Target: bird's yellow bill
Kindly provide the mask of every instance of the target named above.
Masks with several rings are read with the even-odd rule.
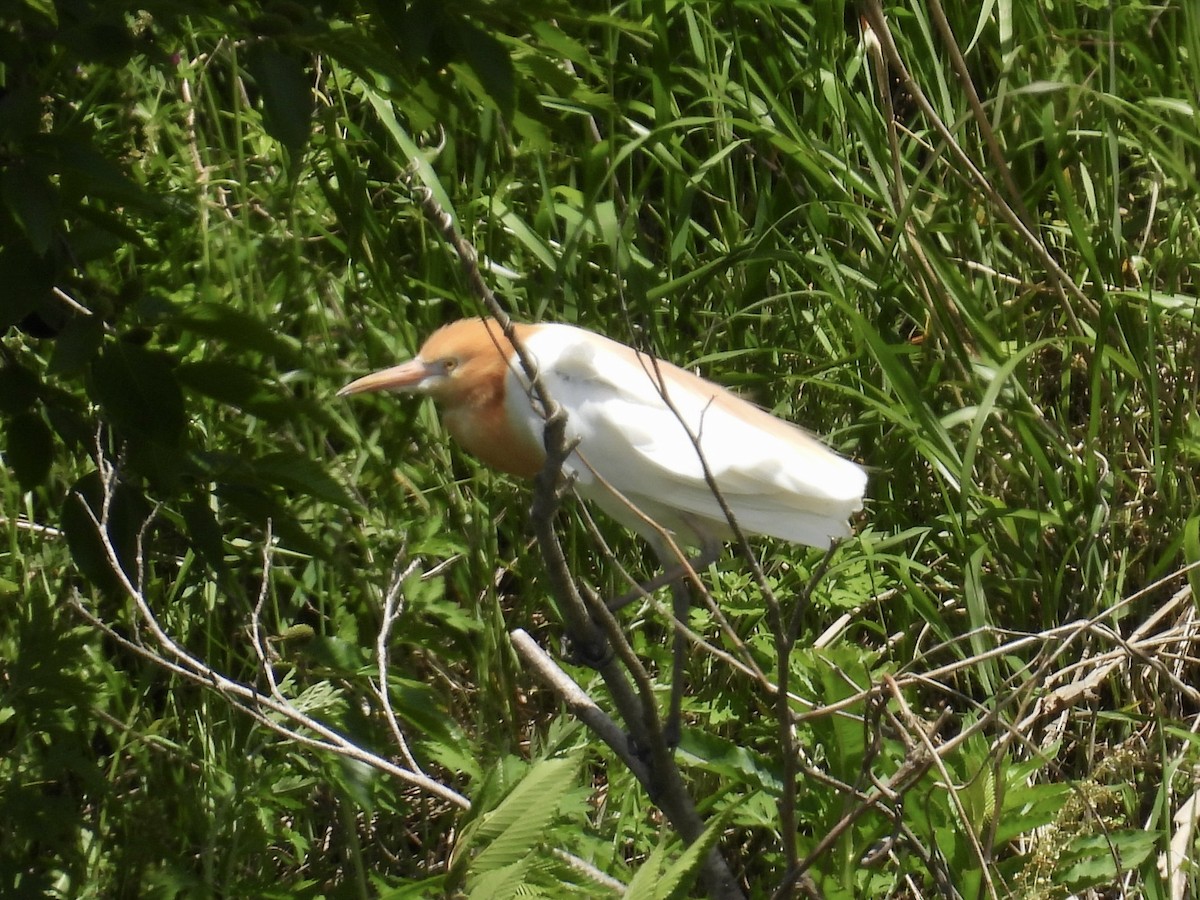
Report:
[[[408,391],[417,387],[431,372],[427,364],[419,359],[414,359],[402,364],[369,374],[346,385],[338,391],[338,396],[346,396],[361,393],[389,390],[396,391]]]

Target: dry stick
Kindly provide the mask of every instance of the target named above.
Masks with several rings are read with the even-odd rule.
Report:
[[[1024,636],[984,655],[990,657],[1014,652],[1018,647],[1055,640],[1060,641],[1054,652],[1047,654],[1027,682],[1032,687],[1047,681],[1048,669],[1082,634],[1093,633],[1102,638],[1116,640],[1122,648],[1105,655],[1120,654],[1124,659],[1144,655],[1137,651],[1149,645],[1148,634],[1153,624],[1162,619],[1169,610],[1174,608],[1187,593],[1186,588],[1172,597],[1170,602],[1135,631],[1129,639],[1122,641],[1109,629],[1097,628],[1099,622],[1095,620],[1069,624],[1036,636]],[[938,748],[938,755],[943,758],[989,723],[998,721],[999,714],[1023,694],[1028,695],[1031,691],[1027,690],[1013,695],[991,710],[980,710],[986,716],[973,726]],[[1186,572],[1200,564],[1192,564],[1169,575],[1123,600],[1119,606],[1124,606],[1165,584],[1184,576]],[[897,685],[909,685],[919,683],[941,690],[945,689],[944,685],[929,678],[917,677],[895,681]],[[1020,731],[1020,726],[1008,730],[1006,741],[1016,739],[1035,753],[1039,752]],[[958,664],[937,670],[938,674],[946,675],[962,666]],[[1096,618],[1101,619],[1112,615],[1114,611],[1110,609]],[[870,692],[865,692],[856,699],[861,702]],[[977,657],[964,663],[977,663],[981,658]],[[1160,640],[1164,642],[1179,640],[1167,637]],[[833,709],[824,709],[819,714],[828,714]]]
[[[923,734],[923,741],[920,747],[909,741],[909,761],[887,782],[880,787],[884,794],[872,794],[836,826],[809,855],[804,862],[789,871],[775,896],[785,896],[784,890],[811,866],[823,850],[870,806],[875,806],[888,815],[884,799],[894,797],[913,784],[933,765],[944,771],[940,761],[955,750],[963,741],[999,720],[1000,714],[1020,696],[1015,694],[1002,700],[995,708],[988,710],[980,707],[981,717],[974,725],[934,749],[918,725],[911,726],[910,730]],[[945,685],[917,677],[901,681],[888,677],[883,686],[877,686],[859,695],[858,702],[869,700],[884,691],[902,700],[899,694],[901,687],[920,682],[935,689],[945,690]],[[859,799],[864,796],[852,788],[846,792]],[[914,777],[909,778],[903,773],[918,770]],[[915,721],[910,715],[909,721]]]
[[[693,433],[670,397],[656,359],[651,357],[661,397],[678,421],[692,443],[701,464],[706,483],[733,533],[740,554],[747,563],[766,603],[777,656],[776,713],[783,766],[783,788],[779,802],[781,834],[789,869],[794,869],[799,863],[795,816],[798,781],[798,765],[794,743],[794,729],[788,697],[788,685],[790,670],[790,655],[793,645],[780,602],[768,583],[745,534],[718,485],[701,446],[701,436]],[[798,608],[804,604],[798,598]]]
[[[706,549],[696,558],[688,558],[678,544],[673,535],[643,511],[593,467],[583,455],[576,453],[598,483],[636,517],[654,531],[657,537],[669,550],[679,564],[677,568],[670,569],[660,553],[656,553],[665,570],[660,576],[643,583],[636,582],[621,569],[621,571],[636,589],[605,604],[610,611],[618,610],[637,597],[649,598],[649,592],[685,577],[700,597],[727,639],[742,657],[740,665],[766,686],[771,687],[753,657],[752,653],[736,632],[697,573],[697,569],[706,566],[719,555],[719,550]],[[672,612],[671,617],[677,628],[687,629],[687,623],[678,621]],[[593,525],[592,534],[597,534]]]
[[[647,698],[649,679],[638,679],[643,697],[636,697],[616,660],[617,656],[641,666],[616,622],[601,602],[592,608],[606,626],[608,638],[594,620],[577,587],[552,522],[559,506],[562,465],[573,450],[566,438],[566,414],[551,397],[538,373],[536,362],[516,336],[512,321],[483,279],[473,247],[460,236],[448,212],[440,207],[429,188],[411,182],[423,209],[455,251],[473,289],[500,326],[516,354],[545,420],[544,442],[547,460],[535,480],[531,515],[552,590],[571,635],[594,657],[599,671],[634,738],[650,749],[653,763],[647,780],[638,779],[689,845],[702,836],[704,825],[662,733],[652,694]],[[707,892],[714,898],[743,898],[725,859],[715,846],[705,857],[701,870]],[[617,647],[617,655],[609,652],[610,645]]]
[[[557,600],[571,637],[601,674],[636,741],[644,748],[654,746],[655,719],[653,693],[643,688],[640,698],[634,695],[611,650],[610,639],[594,620],[583,597],[578,590],[553,526],[553,520],[558,508],[562,465],[573,450],[567,443],[565,434],[566,414],[550,396],[537,370],[536,362],[516,336],[511,320],[483,278],[474,249],[458,232],[451,217],[440,205],[427,187],[414,183],[410,176],[409,181],[418,197],[425,213],[453,248],[473,290],[499,324],[516,353],[530,385],[529,389],[545,417],[544,443],[547,459],[536,477],[531,517],[550,583],[551,594]],[[635,657],[630,647],[624,658]],[[623,635],[617,635],[617,643],[625,642]],[[649,682],[636,678],[640,687]]]
[[[889,692],[900,707],[901,719],[910,732],[916,735],[925,751],[926,756],[937,770],[945,786],[953,807],[959,818],[962,831],[967,834],[972,849],[980,865],[980,872],[989,895],[994,898],[998,896],[989,865],[989,861],[978,838],[974,825],[963,804],[950,773],[946,768],[941,753],[935,749],[929,736],[909,707],[894,679],[885,673],[884,680]]]
[[[43,525],[21,517],[11,518],[0,516],[0,527],[12,527],[21,532],[21,530],[54,538],[63,537],[63,532],[59,529],[51,526]]]
[[[1007,223],[1013,227],[1039,258],[1058,289],[1060,304],[1078,334],[1085,334],[1066,295],[1068,291],[1092,317],[1099,317],[1099,308],[1062,268],[1042,242],[1025,224],[1021,218],[995,189],[957,142],[903,62],[890,31],[878,0],[866,0],[865,14],[880,43],[889,64],[901,78],[905,88],[943,140],[950,151]]]
[[[766,578],[733,511],[717,483],[702,448],[703,413],[701,417],[701,434],[694,434],[671,398],[657,358],[649,354],[649,365],[641,363],[664,403],[673,414],[693,445],[708,487],[734,535],[739,554],[748,565],[766,603],[774,637],[777,660],[775,703],[783,765],[783,788],[779,802],[780,822],[789,869],[795,868],[800,860],[795,839],[799,765],[794,744],[794,725],[789,701],[790,655],[797,639],[803,611],[816,585],[825,573],[836,549],[836,542],[832,543],[804,590],[796,599],[790,623],[785,622],[782,606]]]
[[[815,589],[827,572],[838,545],[838,541],[833,541],[820,562],[814,570],[799,597],[799,601],[793,609],[791,621],[788,626],[786,635],[789,645],[794,645],[798,637],[802,622],[802,613],[804,608],[810,600]],[[787,693],[780,688],[781,692]]]
[[[1037,687],[1047,682],[1050,666],[1075,642],[1085,634],[1091,633],[1104,638],[1114,638],[1112,630],[1099,627],[1095,620],[1054,629],[1053,636],[1065,634],[1065,639],[1051,652],[1045,653],[1043,661],[1025,681],[1026,689],[1014,693],[989,710],[979,709],[985,714],[972,727],[961,732],[951,740],[945,742],[937,749],[935,762],[951,794],[955,807],[964,822],[964,813],[941,760],[985,726],[1000,721],[1000,714],[1022,696],[1030,696]],[[992,744],[993,751],[998,753],[1015,740],[1035,755],[1041,752],[1021,730],[1032,719],[1026,719],[1022,724],[1006,727],[1004,736]],[[1078,799],[1100,825],[1112,853],[1117,853],[1099,812],[1085,793],[1077,791]],[[972,839],[994,897],[995,895],[982,846],[975,841],[973,832]],[[909,717],[896,681],[887,677],[888,684]],[[1127,642],[1119,642],[1124,649],[1126,658],[1132,658],[1135,654],[1132,638]],[[1029,701],[1020,702],[1015,718],[1020,720]],[[940,683],[931,682],[930,687],[945,689]],[[922,734],[922,739],[928,741],[920,727],[912,729]],[[993,836],[998,822],[993,821],[991,832]],[[1135,634],[1144,632],[1144,626]],[[1101,615],[1110,615],[1110,610]],[[1174,605],[1175,597],[1169,605]]]
[[[181,661],[175,662],[113,628],[85,605],[76,591],[69,602],[82,618],[123,649],[180,678],[221,694],[230,705],[282,737],[313,749],[330,752],[362,763],[413,785],[465,810],[470,808],[469,800],[418,771],[407,771],[384,758],[363,749],[299,710],[280,693],[279,698],[266,696],[247,686],[223,676],[207,665],[183,652],[167,638],[168,647],[159,641],[161,648],[173,652]],[[86,505],[85,510],[96,527],[108,561],[127,595],[133,599],[141,620],[154,632],[164,634],[144,598],[136,589],[121,567],[107,530],[107,514],[103,512],[99,520]],[[607,887],[614,888],[619,884],[582,859],[564,851],[553,851],[555,855],[575,869]],[[290,721],[323,737],[319,739],[283,725],[273,716]],[[111,507],[111,489],[115,481],[105,481],[104,509]],[[260,604],[265,592],[260,589]],[[256,652],[261,651],[261,645],[256,645]],[[142,528],[143,535],[150,520]]]
[[[296,708],[293,704],[226,677],[178,645],[163,629],[140,588],[134,585],[121,563],[108,531],[116,481],[115,468],[101,453],[97,459],[104,494],[99,518],[85,502],[83,511],[93,523],[109,566],[126,596],[134,605],[141,625],[148,629],[159,650],[154,650],[118,632],[86,607],[77,594],[71,604],[87,621],[125,649],[184,679],[222,694],[236,707],[270,730],[296,742],[361,762],[417,787],[463,809],[470,808],[470,802],[452,789],[424,775],[410,771],[360,747],[338,732]],[[282,724],[271,716],[276,716],[318,736],[313,736]],[[140,543],[136,552],[142,554]]]
[[[610,612],[618,611],[635,599],[641,598],[652,604],[656,612],[665,618],[674,618],[672,613],[650,593],[684,574],[683,569],[674,569],[641,584],[624,568],[608,546],[590,514],[585,507],[582,511],[586,529],[600,548],[604,559],[618,570],[623,578],[636,589],[604,604]],[[736,648],[746,659],[741,659],[711,643],[684,623],[675,620],[675,625],[692,645],[751,679],[770,695],[774,694],[776,686],[769,681],[753,659],[749,649],[735,632],[728,636]],[[702,593],[707,603],[715,607],[715,602],[707,590]],[[688,562],[700,565],[695,559]],[[796,702],[801,698],[791,697]],[[722,624],[727,627],[727,620]]]
[[[863,799],[843,816],[817,844],[802,861],[789,869],[771,896],[772,900],[780,900],[789,896],[792,888],[812,865],[818,859],[834,845],[841,835],[869,810],[873,808],[882,808],[888,800],[903,793],[922,778],[933,762],[926,756],[924,746],[909,756],[897,771],[871,794]]]
[[[611,611],[618,611],[637,600],[653,600],[652,594],[673,581],[683,578],[694,578],[704,587],[698,576],[698,570],[705,568],[717,559],[707,553],[702,553],[694,557],[686,558],[684,564],[668,569],[645,581],[637,580],[613,553],[586,507],[580,509],[588,532],[599,548],[606,563],[614,567],[631,589],[625,593],[605,601]],[[639,510],[620,492],[612,488],[615,497],[625,503],[631,511],[653,527],[661,528],[648,516]],[[606,488],[611,486],[593,469],[594,474]],[[581,461],[591,469],[585,458],[580,454]],[[669,538],[669,533],[663,529],[663,534]]]
[[[937,669],[925,676],[888,679],[887,689],[895,696],[900,697],[900,689],[917,684],[945,691],[945,685],[931,677],[951,674],[965,665],[976,664],[983,659],[1015,653],[1019,649],[1037,643],[1049,645],[1051,641],[1060,641],[1054,652],[1049,654],[1027,682],[1034,685],[1044,682],[1048,668],[1070,645],[1089,632],[1108,638],[1112,632],[1094,630],[1098,620],[1114,615],[1119,609],[1152,591],[1184,576],[1192,569],[1200,567],[1200,563],[1192,563],[1145,587],[1099,615],[1093,620],[1068,624],[1038,635],[1026,635],[971,659]],[[784,896],[783,889],[808,868],[824,849],[870,806],[883,803],[877,793],[849,814],[829,833],[798,868],[791,870],[775,896]],[[936,757],[944,758],[985,726],[997,721],[1000,714],[1021,696],[1015,693],[990,710],[980,710],[984,715],[980,720],[937,748]],[[802,719],[830,714],[849,705],[863,702],[878,694],[880,689],[875,687],[836,704],[796,717]],[[1016,739],[1035,753],[1041,752],[1021,732],[1019,727],[1007,729],[1005,742]],[[918,777],[934,763],[932,759],[921,756],[917,760],[922,767]],[[1171,598],[1165,609],[1174,608],[1186,593],[1182,591]],[[897,772],[887,784],[894,786],[904,781]],[[1135,631],[1135,636],[1146,634],[1150,622]],[[1163,610],[1151,618],[1156,621],[1162,618]],[[854,796],[862,798],[857,792],[849,791]],[[1097,815],[1090,803],[1087,808]],[[952,642],[946,642],[942,647],[952,646]],[[927,744],[922,750],[932,750]],[[912,759],[905,767],[914,765]]]
[[[268,519],[263,537],[262,558],[262,571],[257,600],[252,611],[250,624],[251,642],[264,675],[268,683],[271,695],[280,701],[287,702],[277,682],[271,658],[262,635],[261,622],[262,612],[269,594],[271,567],[272,563],[273,525],[272,519]]]
[[[637,582],[621,571],[634,587],[633,591],[607,602],[608,610],[615,611],[637,598],[649,598],[650,592],[684,578],[700,597],[727,639],[741,655],[743,668],[749,669],[755,677],[765,682],[765,678],[756,663],[750,650],[739,637],[698,574],[697,569],[706,567],[720,556],[720,548],[707,547],[695,558],[688,558],[675,539],[674,535],[642,510],[592,466],[583,454],[576,452],[581,461],[588,469],[594,479],[632,514],[654,532],[660,545],[656,550],[656,555],[665,572],[647,582]],[[671,568],[663,557],[663,548],[667,548],[679,566]],[[680,622],[672,612],[671,617],[677,628],[687,629],[687,622]]]
[[[626,896],[626,885],[601,870],[592,863],[558,848],[554,847],[547,848],[550,855],[556,858],[572,869],[614,893],[622,896]]]
[[[614,720],[609,716],[551,658],[524,630],[518,628],[509,633],[515,649],[537,676],[560,697],[572,714],[581,721],[606,743],[642,782],[651,776],[644,762],[630,750],[628,738]]]
[[[726,637],[741,657],[736,656],[714,645],[683,623],[675,623],[693,645],[751,679],[770,697],[775,697],[779,687],[770,681],[755,660],[750,649],[731,626],[709,591],[705,589],[700,593]],[[606,603],[610,610],[618,610],[634,600],[641,598],[655,605],[656,610],[667,617],[671,613],[649,593],[688,573],[688,568],[681,567],[661,574],[645,582],[638,582],[617,560],[585,507],[582,511],[588,532],[599,547],[604,557],[635,590]],[[686,561],[693,574],[696,568],[701,567],[704,555]],[[801,596],[810,598],[819,577],[811,580]],[[804,697],[788,694],[791,702],[811,705]],[[844,705],[849,706],[862,700],[862,695],[856,695],[853,701]],[[640,515],[645,515],[626,500],[631,510]],[[622,500],[626,499],[613,488],[615,495]],[[819,576],[827,563],[823,563]]]
[[[621,610],[635,600],[641,599],[649,603],[662,618],[673,618],[671,613],[651,592],[682,576],[682,570],[674,569],[642,583],[636,581],[613,554],[590,516],[584,510],[584,523],[593,539],[601,548],[606,560],[616,567],[624,579],[637,588],[613,600],[605,600],[605,605],[611,613]],[[766,677],[750,655],[750,650],[735,631],[731,639],[738,652],[746,655],[744,660],[706,640],[687,624],[677,620],[675,624],[692,645],[757,683],[771,695],[776,687]],[[708,602],[715,602],[707,591],[703,593]]]
[[[414,560],[401,570],[401,561],[405,553],[403,547],[394,561],[389,585],[385,594],[384,603],[376,644],[378,681],[374,688],[394,739],[407,766],[414,771],[424,774],[412,753],[391,704],[388,687],[390,659],[388,646],[391,632],[402,611],[400,603],[403,582],[419,568],[419,560]]]
[[[807,606],[816,585],[826,572],[838,544],[834,541],[813,573],[803,593],[796,599],[790,623],[785,624],[781,608],[773,628],[777,630],[776,649],[778,655],[776,713],[779,723],[781,748],[783,753],[783,791],[779,802],[781,827],[789,870],[799,865],[799,853],[796,838],[796,803],[798,790],[799,760],[794,744],[794,728],[791,708],[789,703],[790,657],[798,636],[803,610]]]
[[[1060,641],[1050,662],[1062,654],[1080,634],[1091,632],[1106,619],[1115,618],[1126,608],[1159,589],[1186,576],[1190,572],[1200,568],[1200,560],[1181,567],[1108,607],[1090,619],[1071,622],[1033,634],[982,627],[936,645],[914,660],[913,664],[927,659],[941,650],[948,650],[979,635],[1003,634],[1012,638],[1008,642],[983,652],[913,676],[896,675],[896,681],[902,688],[912,684],[932,685],[941,688],[940,679],[987,660],[1015,654],[1026,647]],[[797,722],[824,716],[861,703],[875,692],[874,687],[819,709],[796,714]],[[1147,624],[1157,619],[1157,613]],[[1107,637],[1109,632],[1098,632]]]

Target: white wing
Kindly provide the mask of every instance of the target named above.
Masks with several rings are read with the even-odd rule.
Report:
[[[705,462],[740,526],[748,532],[766,534],[816,546],[827,546],[831,538],[848,534],[847,516],[860,508],[867,476],[858,466],[838,456],[803,431],[768,414],[719,387],[667,363],[655,361],[623,345],[570,326],[539,326],[526,340],[552,396],[568,412],[568,434],[580,438],[579,451],[568,461],[583,495],[600,503],[608,512],[645,534],[648,529],[601,482],[608,483],[661,525],[674,531],[689,530],[700,540],[729,534],[726,520],[704,477]],[[527,425],[540,435],[542,424],[531,408]],[[691,435],[699,438],[701,452],[697,451]]]

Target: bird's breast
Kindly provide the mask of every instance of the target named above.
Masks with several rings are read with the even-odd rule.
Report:
[[[532,411],[523,412],[520,407],[530,407],[523,392],[508,389],[491,396],[470,398],[465,402],[443,408],[442,419],[452,437],[467,451],[489,466],[514,475],[530,478],[537,474],[544,462],[545,454],[541,443],[525,422]]]

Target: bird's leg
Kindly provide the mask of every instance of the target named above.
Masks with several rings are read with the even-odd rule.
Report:
[[[664,738],[668,746],[673,749],[678,746],[681,736],[681,722],[683,693],[687,647],[687,640],[681,626],[687,623],[691,603],[690,584],[680,578],[671,582],[673,625],[673,656],[671,690],[668,713],[663,732]]]
[[[706,541],[699,555],[683,564],[672,566],[675,559],[665,547],[654,546],[664,569],[663,577],[672,576],[669,581],[672,595],[673,654],[671,688],[667,718],[663,730],[664,738],[670,748],[677,747],[681,738],[682,722],[682,704],[687,654],[687,639],[683,629],[687,625],[691,602],[692,581],[697,570],[705,568],[719,557],[721,550],[721,543],[713,541]]]

